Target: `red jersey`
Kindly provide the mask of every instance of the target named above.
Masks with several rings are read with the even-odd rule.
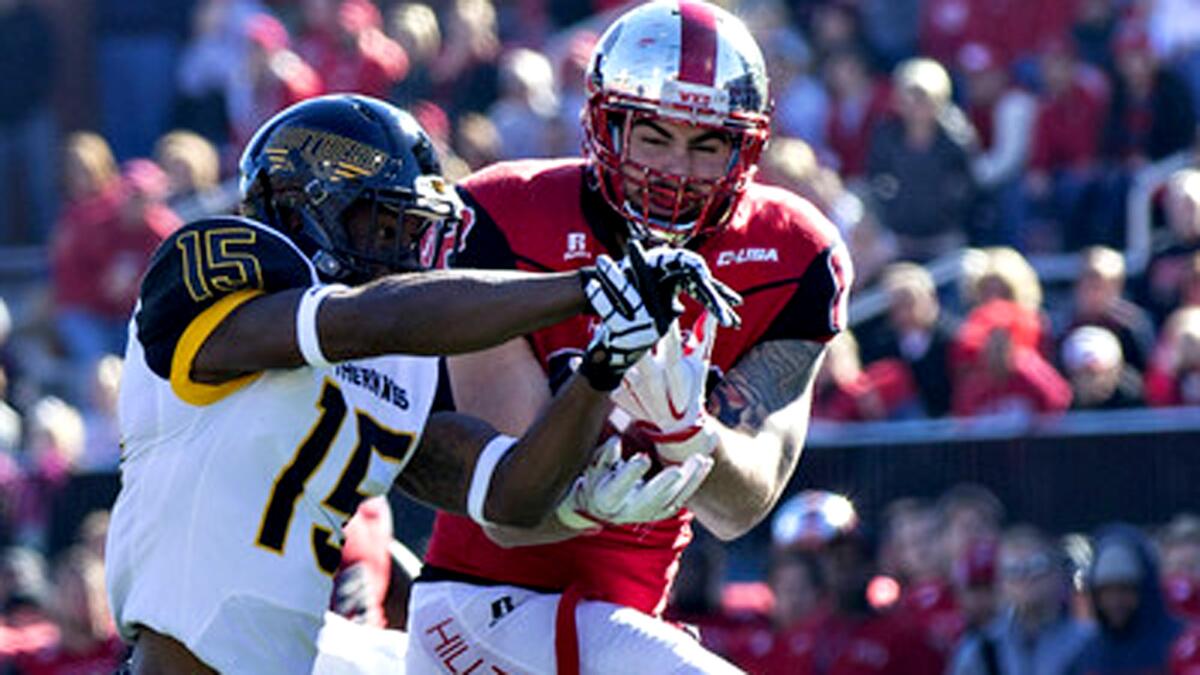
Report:
[[[108,675],[116,670],[124,659],[127,648],[118,636],[114,635],[109,639],[95,643],[89,650],[76,653],[66,651],[59,644],[18,660],[16,664],[18,671],[27,675]]]
[[[939,673],[943,671],[944,657],[923,640],[915,627],[892,615],[881,615],[867,619],[852,626],[843,642],[844,648],[837,656],[828,671],[828,675],[849,675]]]
[[[1096,130],[1104,128],[1107,117],[1108,92],[1102,76],[1080,66],[1080,75],[1066,91],[1054,96],[1046,96],[1040,101],[1030,151],[1030,167],[1044,171],[1087,168],[1095,162],[1100,150],[1100,136]]]
[[[1169,674],[1174,675],[1200,675],[1200,624],[1191,624],[1172,644],[1169,655]]]
[[[738,664],[758,675],[907,675],[944,672],[943,657],[922,639],[916,627],[892,615],[877,615],[865,618],[852,618],[839,615],[822,614],[796,624],[776,634],[770,654],[758,661]]]
[[[751,184],[723,229],[691,244],[705,258],[715,275],[743,295],[742,328],[718,332],[711,362],[718,378],[759,342],[777,339],[829,340],[845,323],[845,290],[852,280],[849,259],[836,229],[808,202],[783,189]],[[427,566],[459,576],[553,591],[575,586],[591,597],[629,606],[653,615],[661,614],[683,549],[691,539],[690,512],[684,511],[674,518],[650,524],[605,527],[601,533],[554,544],[505,549],[493,543],[473,520],[439,512],[426,558]],[[599,253],[618,254],[613,231],[624,226],[600,195],[587,187],[588,175],[583,159],[501,163],[467,178],[459,188],[472,213],[461,234],[465,248],[458,261],[461,267],[502,268],[536,271],[565,271],[591,265]],[[531,345],[552,386],[564,381],[588,343],[595,317],[577,316],[528,336]],[[700,312],[698,305],[689,302],[682,324],[687,326]]]
[[[965,628],[965,621],[959,608],[952,587],[945,580],[932,580],[915,584],[905,592],[901,599],[896,615],[897,620],[912,623],[923,633],[928,643],[947,657],[952,654]]]
[[[1037,414],[1060,413],[1068,410],[1072,397],[1071,385],[1039,354],[1033,350],[1018,347],[1012,357],[1012,368],[1006,379],[999,381],[990,377],[971,374],[957,378],[953,396],[952,411],[955,416],[968,416],[1010,413]]]

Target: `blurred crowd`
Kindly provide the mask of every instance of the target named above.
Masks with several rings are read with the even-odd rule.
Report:
[[[1126,201],[1140,170],[1194,151],[1200,86],[1200,7],[1188,0],[731,0],[723,2],[747,21],[769,58],[775,128],[758,179],[787,187],[812,200],[843,230],[857,269],[857,291],[880,290],[887,310],[834,341],[818,382],[813,411],[818,423],[995,415],[1032,420],[1066,411],[1200,404],[1200,170],[1187,158],[1152,197],[1153,251],[1147,265],[1129,268]],[[24,642],[6,629],[26,621],[23,608],[37,606],[47,641],[74,650],[73,623],[92,613],[95,558],[52,532],[54,512],[72,475],[115,471],[119,455],[114,413],[127,325],[142,271],[157,243],[189,217],[233,208],[230,192],[241,147],[268,116],[297,100],[328,92],[355,91],[390,99],[412,111],[434,139],[451,179],[502,159],[578,154],[584,71],[597,35],[626,2],[616,0],[0,0],[0,329],[0,546],[9,546],[4,574],[71,577],[74,599],[43,596],[31,605],[1,577],[0,671]],[[812,551],[793,552],[773,558],[771,582],[809,576],[829,612],[839,584]],[[1057,575],[1062,552],[1043,533],[1019,528],[994,532],[1000,559],[1009,549],[1048,556]],[[1029,259],[1038,253],[1078,253],[1080,269],[1067,287],[1044,284]],[[3,275],[18,257],[44,256],[46,275],[8,285]],[[934,280],[929,263],[964,251],[952,286]],[[940,658],[959,663],[952,648],[964,630],[978,638],[983,623],[958,617],[953,641],[939,643]],[[904,607],[913,572],[888,568]],[[983,652],[962,662],[1009,658],[997,642]],[[920,528],[945,514],[917,505]],[[944,575],[966,554],[958,549],[937,564]],[[1003,573],[996,572],[998,595],[1014,601]]]
[[[842,675],[869,673],[974,675],[1181,674],[1197,672],[1200,660],[1200,516],[1180,514],[1151,532],[1115,522],[1090,534],[1051,535],[1030,524],[1006,522],[1004,508],[989,491],[975,484],[958,484],[933,501],[905,497],[887,504],[876,521],[864,521],[846,496],[818,490],[804,491],[780,504],[772,519],[772,539],[766,582],[723,583],[723,549],[712,540],[701,540],[686,551],[669,615],[697,626],[706,644],[753,674]]]

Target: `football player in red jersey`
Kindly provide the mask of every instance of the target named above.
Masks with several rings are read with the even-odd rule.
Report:
[[[743,23],[723,10],[695,0],[659,0],[624,13],[599,39],[586,76],[585,158],[501,163],[469,176],[459,189],[474,218],[459,232],[462,266],[534,270],[571,270],[606,252],[619,253],[630,241],[667,242],[703,256],[718,278],[742,294],[741,327],[718,331],[690,304],[678,324],[698,328],[689,336],[674,328],[655,356],[639,362],[616,396],[646,448],[667,464],[709,455],[715,466],[683,510],[614,523],[573,491],[557,519],[531,531],[490,528],[444,513],[438,515],[421,577],[412,591],[408,664],[411,672],[628,672],[633,661],[640,672],[719,672],[730,667],[679,630],[659,620],[693,517],[727,541],[746,533],[772,509],[797,465],[807,428],[812,380],[828,340],[843,328],[852,267],[836,228],[809,203],[791,192],[753,182],[755,166],[768,135],[770,108],[763,56]],[[578,362],[589,337],[590,320],[569,320],[490,350],[456,359],[449,366],[457,405],[511,433],[524,428]]]

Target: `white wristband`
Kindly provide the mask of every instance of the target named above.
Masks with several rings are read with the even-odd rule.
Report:
[[[312,367],[326,367],[332,365],[326,358],[321,348],[317,327],[317,314],[320,304],[330,293],[348,288],[340,283],[309,287],[302,296],[297,309],[296,322],[296,330],[297,342],[300,352],[305,362]]]
[[[467,508],[469,516],[477,523],[484,526],[492,525],[484,517],[484,508],[489,490],[492,477],[497,466],[513,445],[517,442],[516,438],[500,434],[489,441],[480,454],[476,463],[473,473],[467,499]]]

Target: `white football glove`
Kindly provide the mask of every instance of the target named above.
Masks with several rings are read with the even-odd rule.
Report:
[[[647,482],[644,478],[652,463],[643,452],[628,459],[622,458],[619,438],[614,436],[602,445],[595,460],[577,480],[557,509],[557,517],[567,526],[575,530],[596,531],[605,523],[615,524],[648,523],[666,519],[676,514],[699,487],[712,468],[712,459],[698,454],[683,463],[665,468]]]
[[[655,444],[660,458],[669,463],[680,463],[695,455],[711,455],[719,441],[705,406],[705,389],[717,328],[717,319],[707,312],[702,312],[685,340],[677,320],[649,354],[628,370],[619,388],[612,393],[612,401],[627,413]]]
[[[621,266],[605,255],[598,255],[594,269],[585,276],[584,288],[590,305],[602,321],[588,346],[580,371],[597,390],[610,391],[618,385],[624,372],[644,354],[659,338],[656,322],[635,285],[634,277],[625,273]]]

